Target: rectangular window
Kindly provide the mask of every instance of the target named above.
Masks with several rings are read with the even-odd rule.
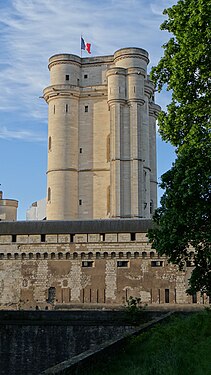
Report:
[[[82,153],[82,148],[81,149],[80,147],[79,152]]]
[[[56,110],[55,112],[55,106],[54,104],[53,111],[55,115]]]
[[[197,293],[194,293],[192,296],[192,303],[197,303]]]
[[[84,79],[87,79],[88,77],[88,75],[86,74],[84,74]]]
[[[82,267],[90,268],[94,266],[94,262],[92,261],[82,261]]]
[[[163,267],[163,261],[151,261],[151,267]]]
[[[82,205],[82,199],[79,199],[79,205]]]
[[[101,234],[100,235],[100,241],[103,241],[101,242],[105,241],[105,233]]]
[[[165,303],[169,303],[169,289],[165,289]]]
[[[45,242],[45,234],[41,234],[41,242]]]
[[[129,262],[127,261],[117,261],[117,267],[121,268],[124,267],[128,267],[129,266]]]
[[[69,75],[66,75],[66,81],[69,81]]]
[[[65,107],[65,112],[68,113],[68,104],[66,104]]]
[[[88,106],[85,106],[85,112],[88,112]]]
[[[16,242],[16,235],[12,235],[12,242]]]
[[[70,234],[70,242],[73,243],[74,241],[75,234]]]
[[[131,241],[135,241],[136,239],[136,233],[131,233],[130,236],[131,237]]]

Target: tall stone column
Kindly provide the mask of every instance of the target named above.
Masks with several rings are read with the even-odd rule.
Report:
[[[143,208],[144,210],[143,203],[144,198],[143,183],[143,175],[144,151],[143,147],[147,141],[146,137],[143,131],[144,105],[144,82],[145,72],[140,68],[128,68],[128,101],[130,109],[130,145],[131,143],[130,152],[130,162],[131,166],[130,170],[131,174],[130,178],[131,190],[131,210],[130,217],[144,217]]]
[[[78,107],[80,91],[77,83],[80,76],[80,58],[70,55],[54,55],[50,60],[49,68],[51,75],[51,85],[44,90],[44,97],[49,106],[48,139],[48,159],[47,182],[47,220],[60,220],[77,219],[78,215]]]
[[[121,140],[121,129],[123,125],[123,121],[125,100],[125,89],[126,91],[125,82],[125,69],[121,68],[112,68],[107,71],[108,85],[108,104],[110,112],[110,191],[111,207],[110,211],[111,217],[121,217],[121,202],[122,186],[123,182],[121,178],[121,164],[122,158],[121,151],[122,147]]]
[[[156,120],[158,116],[159,110],[160,112],[160,106],[156,105],[152,100],[149,105],[149,123],[150,145],[150,167],[151,171],[150,182],[150,216],[152,217],[154,211],[157,207],[157,162],[156,141]]]

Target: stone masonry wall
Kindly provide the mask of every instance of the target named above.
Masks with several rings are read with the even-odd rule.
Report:
[[[178,271],[177,266],[170,264],[165,257],[160,257],[152,250],[145,233],[91,233],[87,234],[80,234],[12,235],[0,235],[0,309],[47,309],[90,306],[123,306],[130,296],[141,297],[142,302],[150,305],[163,304],[175,304],[208,303],[206,296],[187,296],[185,291],[188,285],[188,281],[192,267],[188,267],[183,271]]]

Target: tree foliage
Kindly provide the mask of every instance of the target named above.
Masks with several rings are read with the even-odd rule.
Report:
[[[158,119],[160,132],[163,139],[170,142],[177,147],[177,158],[171,169],[161,177],[161,186],[165,191],[161,201],[161,207],[157,209],[154,216],[155,228],[149,232],[149,237],[153,247],[161,254],[166,254],[172,262],[177,263],[182,268],[190,257],[194,246],[195,267],[191,275],[189,293],[201,291],[211,295],[211,128],[210,123],[211,99],[211,0],[181,0],[175,5],[163,12],[169,17],[161,26],[162,30],[167,30],[173,34],[169,41],[164,46],[164,54],[157,66],[152,69],[151,77],[160,91],[165,87],[172,92],[172,99],[165,112],[161,112]]]
[[[164,140],[169,141],[175,146],[179,146],[193,138],[198,129],[199,124],[205,129],[210,129],[211,68],[211,0],[182,0],[171,8],[164,10],[164,12],[169,18],[161,25],[161,30],[166,30],[173,34],[169,41],[164,46],[164,54],[157,66],[152,69],[151,77],[157,85],[159,92],[165,84],[167,89],[172,91],[172,100],[167,109],[167,113],[161,112],[159,119],[159,126],[160,132]]]

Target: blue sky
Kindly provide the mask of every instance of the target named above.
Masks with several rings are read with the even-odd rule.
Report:
[[[92,44],[92,56],[99,55],[113,54],[117,49],[125,47],[138,47],[146,49],[150,55],[149,72],[152,65],[156,65],[163,53],[162,45],[169,39],[169,34],[158,29],[165,18],[162,14],[163,9],[176,3],[176,0],[105,0],[101,1],[91,0],[5,0],[0,2],[0,138],[0,183],[5,197],[19,200],[18,219],[24,221],[26,210],[32,202],[44,198],[46,194],[47,146],[47,104],[40,98],[43,88],[49,85],[48,58],[52,55],[58,53],[71,53],[80,55],[80,38],[81,32],[85,39]],[[158,161],[158,177],[170,168],[175,157],[172,146],[163,142],[158,135],[157,139]],[[163,109],[169,103],[170,95],[164,92],[156,96],[156,101]]]

